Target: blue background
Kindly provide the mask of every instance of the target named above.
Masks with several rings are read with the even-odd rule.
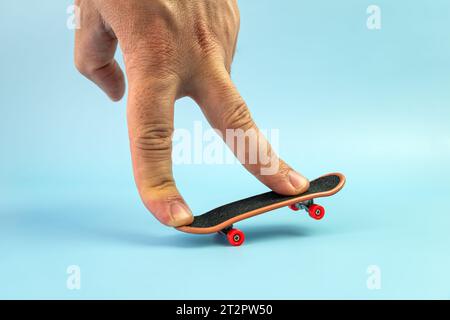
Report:
[[[446,1],[377,1],[382,13],[382,29],[377,31],[366,29],[368,1],[274,1],[240,0],[242,26],[233,71],[235,81],[261,129],[280,128],[280,154],[291,165],[310,178],[332,171],[346,173],[347,185],[337,196],[321,200],[327,208],[327,218],[318,222],[285,209],[242,222],[238,226],[246,232],[247,242],[240,248],[229,247],[219,235],[199,236],[184,234],[160,225],[141,205],[132,177],[125,116],[125,101],[115,104],[109,101],[100,90],[77,73],[73,65],[73,31],[66,29],[68,1],[0,1],[0,298],[319,298],[450,298],[449,212],[450,146],[450,3]],[[224,203],[265,191],[265,187],[238,165],[177,165],[174,170],[179,188],[195,213],[201,213]],[[192,128],[195,121],[204,119],[192,101],[184,99],[177,103],[176,127]],[[68,291],[66,267],[79,264],[81,271],[81,290]],[[378,265],[381,270],[381,290],[369,290],[366,285],[368,265]]]

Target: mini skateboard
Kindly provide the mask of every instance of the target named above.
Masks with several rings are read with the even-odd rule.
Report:
[[[245,241],[245,236],[243,232],[233,227],[234,223],[257,215],[283,207],[288,207],[294,211],[305,210],[312,219],[319,220],[325,216],[325,211],[324,207],[314,203],[314,199],[333,195],[343,188],[345,181],[345,175],[338,173],[331,173],[320,177],[310,182],[309,190],[299,195],[289,196],[281,195],[271,191],[223,205],[201,215],[195,216],[192,224],[186,226],[178,227],[177,229],[186,233],[201,234],[206,234],[218,232],[225,235],[229,243],[234,246],[239,246]]]

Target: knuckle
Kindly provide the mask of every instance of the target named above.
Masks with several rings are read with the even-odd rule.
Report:
[[[137,150],[142,151],[145,156],[146,153],[149,157],[156,158],[161,158],[166,159],[170,157],[170,153],[172,142],[173,127],[171,125],[162,123],[151,123],[140,126],[136,131],[131,143]]]
[[[92,70],[91,66],[87,63],[85,59],[77,55],[75,55],[74,63],[75,67],[78,71],[78,72],[87,77],[91,75],[92,71]]]
[[[159,191],[170,190],[175,188],[175,183],[174,179],[170,176],[166,174],[158,176],[154,176],[154,180],[149,183],[148,187],[155,192]],[[167,197],[166,196],[165,200],[168,204],[171,200],[177,200],[175,199],[171,199]]]
[[[98,77],[105,78],[110,77],[115,71],[114,67],[115,67],[114,63],[105,63],[103,64],[99,61],[91,61],[83,57],[75,56],[74,62],[76,69],[83,75],[88,78]]]
[[[194,25],[194,35],[196,42],[195,42],[199,51],[204,55],[208,55],[217,49],[218,46],[216,40],[214,36],[209,30],[204,23],[198,22],[197,21]]]
[[[164,34],[154,34],[150,39],[147,45],[148,45],[150,49],[151,55],[144,55],[149,57],[148,62],[153,63],[157,66],[162,63],[168,64],[173,62],[174,58],[176,54],[176,49],[169,33],[164,36]]]
[[[250,129],[254,127],[254,123],[251,115],[249,110],[245,102],[241,101],[236,103],[230,107],[224,112],[223,119],[225,128],[236,129],[241,129],[245,131]]]
[[[163,76],[167,74],[173,74],[177,67],[179,59],[178,46],[176,39],[176,35],[167,25],[166,20],[156,16],[153,22],[149,24],[140,31],[135,34],[129,36],[129,40],[123,45],[123,51],[128,71],[131,73],[139,73],[144,70],[150,71],[155,76]]]
[[[154,173],[149,180],[145,181],[145,185],[142,189],[141,194],[142,198],[147,199],[150,203],[157,202],[162,202],[169,203],[172,201],[181,200],[181,196],[168,196],[164,194],[176,189],[176,185],[174,179],[169,172],[159,173],[160,174]]]
[[[138,76],[146,72],[151,72],[153,78],[165,79],[177,74],[176,70],[178,65],[176,57],[175,48],[164,39],[153,39],[148,43],[147,43],[128,56],[127,67],[127,73],[133,76]]]

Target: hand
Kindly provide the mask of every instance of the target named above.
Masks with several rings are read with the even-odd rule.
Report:
[[[242,159],[243,165],[262,182],[276,192],[292,196],[306,190],[309,185],[308,181],[277,157],[266,140],[259,132],[244,101],[231,80],[229,73],[236,45],[240,20],[236,0],[113,0],[75,0],[81,12],[81,26],[76,32],[75,49],[75,65],[80,72],[99,86],[113,101],[121,100],[125,91],[124,74],[114,59],[114,55],[119,42],[124,58],[129,86],[127,116],[134,175],[141,198],[148,209],[161,222],[170,226],[180,226],[190,224],[193,218],[189,208],[178,191],[173,177],[171,160],[174,102],[181,97],[189,96],[197,102],[211,125],[225,135],[225,129],[255,130],[258,148],[265,151],[271,160],[271,165],[259,160],[255,163],[247,163]],[[263,168],[278,163],[277,171],[269,175],[261,174]]]

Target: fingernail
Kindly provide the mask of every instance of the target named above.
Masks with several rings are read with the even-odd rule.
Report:
[[[174,224],[179,225],[181,225],[189,223],[191,219],[192,215],[190,211],[182,204],[177,202],[172,204],[171,205],[170,210],[171,214]]]
[[[308,183],[307,179],[295,171],[291,170],[288,175],[291,185],[297,190],[304,189],[307,187]]]

